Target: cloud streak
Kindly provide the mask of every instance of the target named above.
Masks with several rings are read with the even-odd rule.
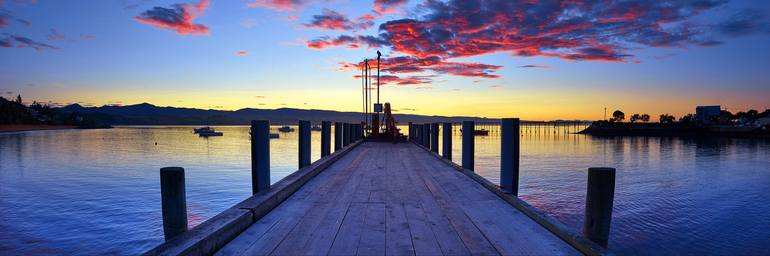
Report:
[[[302,25],[309,28],[314,28],[324,30],[340,30],[353,31],[367,29],[374,25],[374,23],[369,16],[364,16],[354,21],[352,21],[342,14],[325,8],[321,14],[317,15],[313,15],[310,22]]]
[[[37,51],[52,50],[58,50],[59,48],[48,44],[42,43],[26,37],[22,36],[15,35],[5,34],[5,38],[0,38],[0,47],[7,48],[29,48],[33,49]]]
[[[306,0],[255,0],[248,3],[246,7],[253,8],[266,8],[275,10],[280,11],[295,11],[300,9],[309,2]]]
[[[170,7],[172,8],[159,7],[155,7],[144,12],[135,18],[136,21],[146,24],[175,31],[178,35],[204,35],[208,34],[209,30],[207,26],[200,24],[193,24],[193,20],[202,15],[209,5],[209,0],[201,0],[195,4],[175,4]]]

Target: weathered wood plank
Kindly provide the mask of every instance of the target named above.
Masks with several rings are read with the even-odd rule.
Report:
[[[359,241],[364,230],[364,224],[366,209],[368,204],[364,202],[352,202],[349,207],[343,221],[342,225],[337,233],[332,246],[329,252],[329,255],[355,255],[357,250]]]
[[[404,204],[404,208],[409,227],[415,255],[441,255],[442,252],[435,235],[427,220],[421,204]]]
[[[368,203],[366,209],[364,225],[364,231],[359,242],[356,255],[385,255],[386,250],[385,246],[386,240],[386,228],[385,207],[385,203]]]
[[[362,152],[354,155],[355,160],[337,175],[333,176],[329,188],[320,188],[314,193],[307,198],[315,203],[313,209],[303,216],[299,223],[295,227],[281,242],[273,253],[279,255],[301,255],[306,253],[305,248],[318,228],[322,225],[330,226],[339,224],[347,208],[349,197],[357,186],[359,179],[349,177],[361,172],[356,172],[368,154],[364,154],[369,150],[365,149]],[[331,231],[336,232],[336,228]],[[327,216],[330,216],[327,221]]]
[[[386,236],[386,255],[414,255],[414,248],[411,239],[410,227],[408,223],[402,203],[390,202],[386,204],[386,227],[387,231]]]
[[[431,229],[435,235],[441,250],[445,255],[470,255],[470,253],[462,241],[446,215],[441,209],[436,202],[430,191],[420,177],[417,171],[421,171],[414,164],[414,162],[404,161],[400,161],[407,177],[409,177],[410,183],[414,189],[415,195],[419,199],[426,217],[426,221],[430,224]],[[412,153],[405,149],[400,152],[399,159],[407,159],[406,155]]]
[[[575,255],[576,251],[551,233],[474,180],[412,144],[364,143],[319,174],[271,212],[260,219],[218,253],[218,255],[263,255],[267,254],[286,255],[415,255]]]
[[[444,212],[457,233],[471,254],[490,255],[499,255],[499,253],[462,210],[460,205],[456,204],[454,199],[448,193],[443,190],[436,180],[435,181],[430,173],[430,169],[426,167],[427,164],[416,160],[414,155],[410,154],[407,161],[415,162],[419,176],[428,188],[432,195],[436,200],[438,207]]]

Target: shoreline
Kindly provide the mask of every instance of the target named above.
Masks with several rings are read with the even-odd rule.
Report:
[[[11,125],[0,125],[0,134],[18,132],[32,131],[47,130],[55,130],[74,129],[78,126],[70,125],[34,125],[16,124]]]

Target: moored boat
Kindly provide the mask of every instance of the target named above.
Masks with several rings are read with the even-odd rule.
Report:
[[[204,127],[196,128],[193,129],[194,133],[198,134],[208,132],[215,132],[214,129],[208,126]]]
[[[278,127],[278,131],[283,132],[293,132],[294,130],[295,129],[288,126],[283,126],[279,128]]]

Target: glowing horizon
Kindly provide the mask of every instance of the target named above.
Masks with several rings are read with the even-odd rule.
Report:
[[[198,0],[138,1],[92,1],[76,6],[60,2],[34,1],[0,1],[0,91],[5,99],[21,94],[27,102],[35,101],[59,105],[77,103],[88,106],[139,104],[145,102],[156,105],[221,110],[291,108],[358,111],[362,108],[358,63],[365,58],[374,59],[376,50],[382,51],[383,102],[391,102],[397,113],[446,116],[519,117],[526,120],[603,119],[604,110],[651,114],[653,120],[664,113],[680,116],[693,112],[697,105],[720,105],[733,112],[770,107],[770,22],[770,2],[717,0],[661,2],[640,0],[598,4],[592,1],[569,1],[559,4],[518,1],[431,1],[381,0],[349,2],[329,1],[214,1]]]

